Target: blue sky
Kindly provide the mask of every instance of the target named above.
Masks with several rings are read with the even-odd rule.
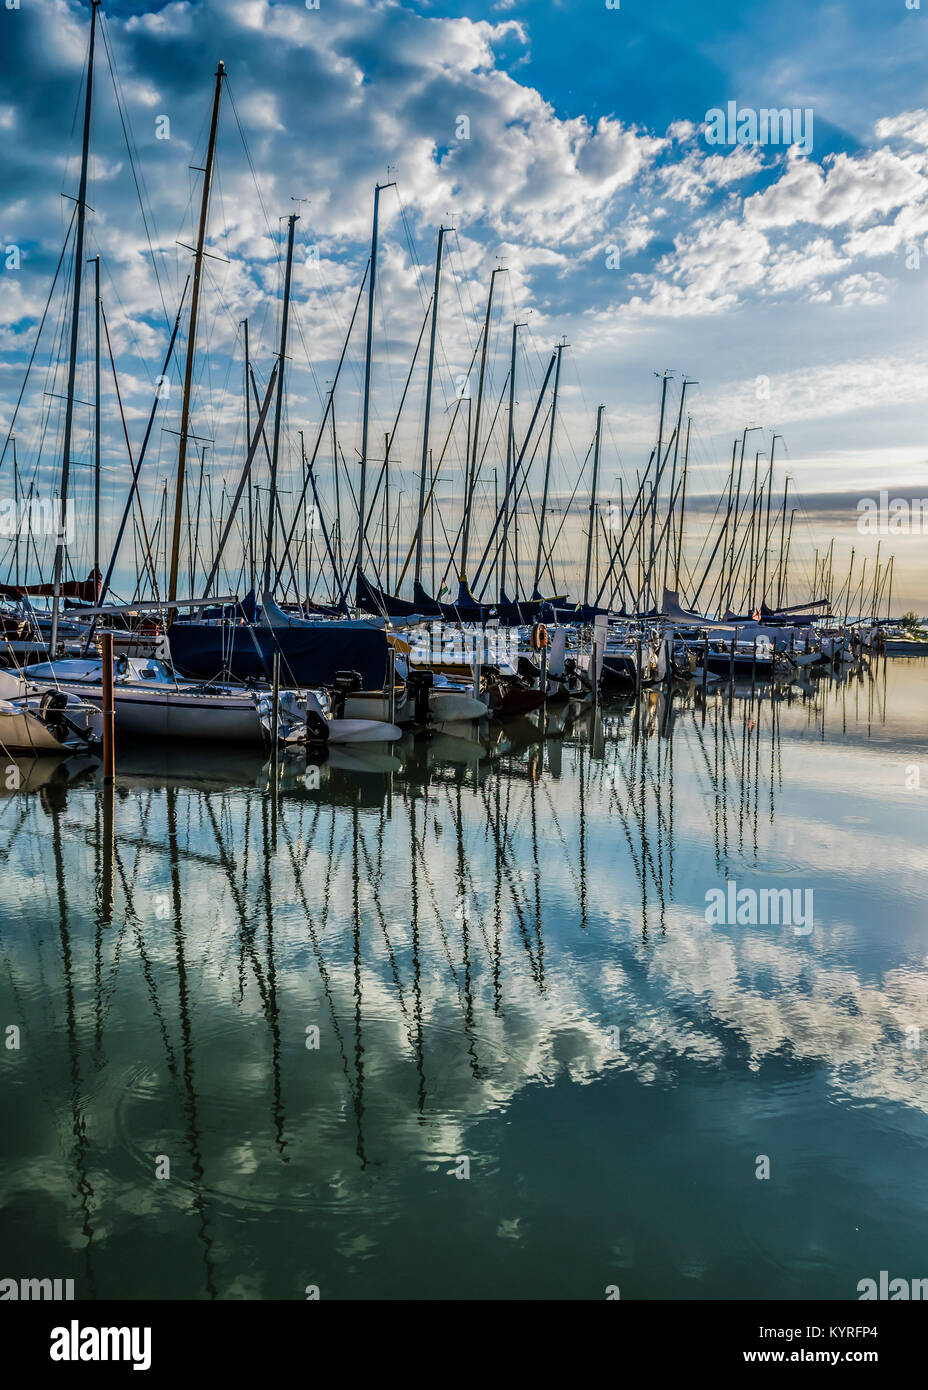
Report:
[[[559,500],[585,495],[584,462],[598,402],[607,405],[604,491],[631,490],[654,442],[660,371],[672,370],[671,412],[683,374],[699,379],[686,402],[693,417],[693,514],[689,563],[696,570],[706,515],[725,483],[732,439],[746,425],[763,425],[752,447],[767,450],[773,429],[797,499],[797,580],[835,532],[841,561],[876,550],[855,528],[857,500],[883,487],[903,497],[925,496],[925,278],[928,273],[928,14],[897,4],[623,4],[616,11],[592,0],[483,4],[368,3],[243,0],[161,4],[113,1],[104,22],[137,155],[158,283],[103,52],[99,59],[88,241],[104,257],[104,300],[135,450],[189,258],[199,178],[216,59],[229,68],[210,227],[211,261],[194,413],[216,494],[242,461],[241,319],[248,315],[257,375],[265,382],[273,360],[280,290],[281,218],[300,204],[283,488],[299,487],[298,429],[312,441],[366,258],[373,182],[395,167],[399,193],[385,192],[372,428],[378,440],[392,422],[430,289],[436,226],[454,212],[443,296],[434,449],[440,449],[458,380],[467,370],[492,268],[504,265],[493,322],[489,396],[494,405],[505,384],[511,319],[527,321],[519,367],[519,427],[524,427],[553,342],[567,339],[554,483]],[[19,11],[0,11],[0,241],[22,248],[20,269],[0,271],[0,412],[4,439],[58,254],[76,184],[80,124],[76,119],[89,8],[66,0],[23,0]],[[44,491],[58,470],[61,384],[49,385],[58,296],[16,427],[21,468]],[[807,156],[785,146],[709,146],[702,128],[710,107],[812,109],[815,140]],[[421,358],[394,446],[393,486],[404,554],[421,440]],[[336,405],[346,468],[355,487],[362,313]],[[925,609],[924,536],[883,538],[896,555],[896,597]],[[111,387],[107,386],[107,528],[125,488],[125,453]],[[151,527],[172,468],[177,437],[159,429],[143,492]],[[451,535],[464,471],[462,430],[448,444],[443,500]],[[558,579],[575,586],[582,537],[571,520],[556,547]],[[481,526],[492,518],[492,466],[502,466],[501,415],[489,443],[479,505]],[[82,325],[81,399],[89,399],[90,318]],[[74,457],[90,459],[89,410],[80,411]],[[76,469],[78,512],[86,517],[89,470]],[[178,429],[179,395],[173,390],[160,426]],[[331,501],[331,453],[320,452],[320,484]],[[156,139],[156,118],[170,117],[170,139]]]

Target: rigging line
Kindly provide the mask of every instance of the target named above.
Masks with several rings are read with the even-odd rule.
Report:
[[[225,87],[240,137],[248,166],[251,173],[268,233],[274,248],[279,270],[282,267],[280,252],[265,202],[261,190],[239,115],[228,73],[225,78]]]
[[[415,350],[413,354],[402,394],[395,415],[393,427],[389,434],[385,455],[364,524],[366,528],[371,526],[375,507],[386,470],[392,448],[399,426],[400,420],[408,391],[429,317],[432,301],[431,296],[426,307]]]
[[[576,354],[573,354],[568,365],[576,379],[578,389],[580,396],[584,414],[590,413],[583,387],[576,358]]]
[[[446,583],[448,576],[455,561],[455,555],[464,527],[464,517],[462,514],[455,537],[454,545],[449,547],[450,556],[442,576],[442,586]],[[488,569],[486,578],[477,598],[481,603],[493,575],[494,568],[492,564]],[[474,481],[474,494],[473,503],[476,503],[476,485],[479,480],[483,464],[489,444],[488,438]],[[521,486],[516,496],[515,506],[517,505],[524,489],[527,475],[524,473]],[[506,387],[505,382],[497,407],[497,414],[501,406],[505,395]],[[503,511],[503,505],[497,504],[494,510],[494,515],[498,518]],[[476,586],[479,572],[470,585],[472,594]],[[541,440],[540,434],[535,447],[535,453]],[[529,468],[535,456],[534,451],[529,466]],[[439,516],[441,519],[441,510],[439,505]],[[496,418],[494,415],[494,425]]]
[[[708,524],[702,545],[693,567],[693,574],[698,572],[704,553],[710,537],[713,533],[713,528],[719,514],[723,498],[722,494],[720,494],[715,511],[710,522]]]
[[[107,261],[101,254],[101,263],[108,286],[121,312],[122,318],[119,326],[125,330],[133,345],[136,358],[148,376],[150,384],[154,384],[149,361],[142,351],[137,336],[134,330],[134,322],[119,292]],[[93,364],[89,361],[85,364],[88,382],[91,378],[91,368]],[[100,247],[95,238],[91,238],[99,253]]]
[[[470,283],[469,279],[465,279],[465,284],[471,303],[471,318],[476,321],[478,320],[478,315],[475,302],[470,290]],[[461,258],[462,273],[463,272],[465,263],[464,251],[460,238],[459,231],[455,227],[454,232],[455,241]],[[466,319],[466,314],[462,304],[462,314]],[[458,288],[459,299],[460,297],[460,288]]]
[[[465,341],[469,347],[471,330],[476,326],[476,313],[471,295],[471,312],[469,316],[465,306],[461,290],[461,277],[455,268],[454,257],[449,253],[447,267],[453,281],[460,311],[460,324],[464,331]],[[455,234],[460,250],[460,243],[456,233]],[[482,321],[479,329],[482,333]],[[463,253],[462,255],[462,270],[463,268]],[[476,348],[473,355],[476,356]]]
[[[312,380],[321,404],[325,402],[326,394],[320,384],[315,365],[310,355],[306,341],[298,306],[291,298],[291,318],[297,329]],[[341,325],[336,314],[335,316],[339,330]],[[331,298],[325,286],[326,297]]]
[[[108,354],[110,361],[118,404],[130,466],[134,473],[134,464],[130,440],[121,398],[115,362],[110,341],[109,328],[105,312],[101,302],[100,311],[105,333]],[[141,503],[141,498],[137,495],[140,517],[147,550],[147,557],[151,572],[153,586],[156,599],[160,602],[154,563],[143,510]]]
[[[575,485],[567,504],[564,508],[561,521],[553,540],[548,548],[547,554],[550,561],[568,517],[572,505],[594,446],[595,440],[590,443]]]
[[[545,364],[544,350],[539,346],[539,337],[535,330],[535,325],[528,321],[524,326],[526,331],[520,337],[519,346],[524,358],[527,376],[531,370],[529,359],[529,344],[535,355],[535,375],[543,371]],[[548,325],[546,323],[543,328],[547,329]]]
[[[489,480],[481,477],[485,461],[491,445],[499,414],[505,399],[509,376],[508,370],[501,390],[476,471],[473,476],[471,492],[471,508],[479,506],[478,486],[483,480],[485,487]],[[451,557],[443,575],[443,584],[446,580],[451,565],[454,561],[454,555],[463,532],[465,519],[463,515],[458,527]],[[488,585],[489,578],[485,583],[479,597],[481,599]],[[494,508],[494,517],[499,509],[498,503]],[[441,511],[439,503],[439,516]]]
[[[428,495],[425,501],[422,514],[417,523],[416,531],[413,536],[396,588],[398,593],[415,550],[419,527],[423,525],[427,509],[431,504],[437,477],[453,435],[454,427],[463,397],[459,394],[456,400],[453,413],[443,447],[437,463],[432,471],[432,475]],[[469,376],[475,362],[480,339],[474,347],[467,375]]]
[[[321,265],[317,260],[316,265],[321,284],[321,291],[327,304],[328,310],[341,336],[344,336],[343,317],[336,303],[329,280],[323,274]],[[291,299],[291,314],[297,326],[308,366],[321,402],[324,400],[325,393],[320,390],[314,365],[306,343],[302,323],[299,317],[299,307],[295,299]],[[268,225],[268,233],[276,248],[275,234]],[[277,251],[278,266],[280,267],[280,255]],[[304,304],[310,304],[308,298]],[[266,208],[264,214],[267,221]]]
[[[458,394],[456,386],[450,399],[448,393],[448,382],[455,382],[455,374],[451,368],[445,339],[439,326],[436,336],[436,358],[439,366],[438,379],[446,412],[451,402]],[[473,325],[469,322],[467,312],[462,299],[460,281],[449,247],[448,264],[448,271],[454,283],[461,314],[461,322],[464,332],[466,346],[470,346],[470,330]],[[467,375],[469,377],[482,339],[483,327],[483,319],[479,318],[478,323],[478,335],[471,362]],[[476,320],[477,312],[468,285],[468,295],[471,301],[471,314]],[[451,229],[454,233],[458,248],[461,253],[463,270],[463,252],[456,229]]]
[[[2,466],[26,388],[30,372],[37,352],[42,331],[57,281],[66,252],[67,246],[77,209],[76,202],[72,208],[71,218],[56,268],[49,294],[45,304],[33,347],[27,366],[26,372],[14,410],[10,426],[0,456],[0,466]]]
[[[84,90],[84,82],[89,64],[86,58],[83,64],[81,77],[76,94],[71,126],[70,131],[70,136],[73,141],[78,116],[82,103],[82,97]],[[66,156],[63,169],[61,186],[59,191],[63,193],[64,189],[69,177],[68,170],[68,165],[71,156]],[[89,40],[87,52],[89,58]]]
[[[424,307],[426,300],[426,288],[423,283],[424,278],[420,261],[409,226],[406,211],[406,206],[400,194],[398,185],[396,185],[397,198],[400,206],[401,218],[410,255],[410,263],[416,275],[416,282],[420,300],[420,305]]]
[[[105,18],[101,11],[101,17],[104,21],[101,30],[119,116],[139,204],[157,286],[163,309],[166,324],[170,327],[171,320],[167,308],[157,264],[143,198],[144,177],[140,178],[133,153],[129,122],[121,96],[121,81],[118,76],[115,60],[109,42]]]
[[[310,470],[315,464],[316,457],[321,444],[329,411],[333,409],[335,392],[343,363],[347,354],[351,335],[370,267],[370,258],[368,258],[358,292],[348,329],[342,340],[342,348],[326,404],[312,456],[309,462]],[[287,546],[291,542],[297,523],[296,519],[307,495],[310,474],[308,470],[303,484],[292,526],[287,537]],[[337,457],[333,457],[333,468],[337,479],[338,463]],[[275,579],[279,579],[279,573]]]

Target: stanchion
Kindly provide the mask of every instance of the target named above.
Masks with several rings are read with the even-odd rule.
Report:
[[[278,734],[280,679],[280,653],[275,651],[272,663],[272,738],[276,747]]]
[[[387,707],[387,721],[392,724],[395,722],[395,712],[396,651],[391,643],[388,648],[387,671],[388,688]]]
[[[115,796],[115,728],[113,650],[113,634],[105,631],[101,636],[102,670],[103,760],[103,772],[104,780],[102,798],[103,826],[102,863],[100,887],[100,909],[101,921],[106,924],[112,921],[114,897],[114,818]]]
[[[104,632],[101,636],[102,668],[103,768],[104,781],[112,782],[115,776],[114,686],[113,657],[113,636],[111,632]]]
[[[105,925],[111,924],[113,918],[114,898],[114,834],[115,780],[111,778],[104,781],[102,796],[103,821],[102,826],[102,857],[100,903],[100,921]]]
[[[272,751],[271,765],[272,781],[271,816],[271,832],[273,848],[276,854],[278,846],[278,809],[279,787],[279,740],[278,736],[280,685],[280,653],[276,652],[273,657],[272,674],[272,719],[271,723]]]

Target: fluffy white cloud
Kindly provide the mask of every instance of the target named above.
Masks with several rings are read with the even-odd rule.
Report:
[[[705,201],[711,192],[757,173],[764,165],[763,155],[760,147],[738,146],[728,155],[708,154],[699,146],[688,154],[684,159],[660,169],[658,175],[665,188],[668,196],[694,206]]]
[[[787,227],[803,221],[829,228],[845,223],[856,226],[876,215],[913,201],[924,201],[928,196],[928,181],[921,169],[921,160],[902,158],[885,148],[857,157],[841,154],[826,157],[820,165],[790,150],[785,173],[767,189],[748,198],[744,208],[744,219],[760,227]]]

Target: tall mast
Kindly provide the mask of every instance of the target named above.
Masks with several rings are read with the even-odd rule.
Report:
[[[225,73],[224,63],[220,60],[217,68],[214,96],[205,167],[195,256],[184,382],[175,497],[168,591],[168,602],[176,599],[185,484],[185,476],[192,386],[203,260],[222,84]]]
[[[51,656],[53,660],[56,648],[66,525],[66,516],[73,423],[74,393],[77,361],[86,205],[91,117],[96,18],[100,0],[92,0],[91,23],[85,97],[81,166],[77,211],[70,346],[59,503],[59,522],[56,543],[53,582],[53,603],[50,642]]]
[[[545,471],[541,509],[539,519],[539,529],[532,598],[540,598],[539,586],[543,548],[544,529],[548,497],[553,444],[562,353],[563,348],[567,344],[561,343],[556,346],[556,362]]]
[[[269,500],[262,593],[269,593],[271,586],[271,570],[277,502],[277,477],[288,327],[295,224],[299,214],[291,214],[288,218],[288,239],[283,298],[279,355],[279,368],[277,376],[274,427],[270,471]]]
[[[492,270],[483,331],[476,411],[473,432],[468,483],[465,498],[460,576],[461,582],[466,583],[467,560],[471,515],[477,468],[481,416],[489,335],[495,280],[496,276],[500,273],[500,267]]]
[[[651,598],[651,575],[654,557],[655,534],[657,503],[657,489],[659,485],[662,469],[663,451],[662,453],[663,431],[667,386],[669,373],[665,370],[662,376],[662,383],[657,450],[657,465],[651,507],[649,551],[649,559],[647,575],[647,593],[645,597],[645,603],[648,608],[652,607]]]
[[[688,472],[688,459],[691,424],[692,417],[688,415],[683,467],[682,491],[675,560],[674,584],[675,590],[679,597],[680,571],[682,547],[684,531],[686,491]]]
[[[624,502],[624,491],[623,480],[619,476],[620,504],[620,516],[623,520],[623,532],[624,530],[624,519],[625,515]],[[623,563],[620,579],[625,586],[630,600],[632,598],[630,586],[624,565]],[[599,535],[597,532],[597,558],[599,551]],[[597,564],[597,573],[598,571],[598,562]]]
[[[358,510],[358,533],[356,559],[356,570],[360,571],[362,564],[362,549],[365,518],[366,478],[367,471],[370,400],[377,261],[379,198],[381,190],[396,185],[392,182],[383,185],[375,184],[372,229],[365,365],[362,432]]]
[[[734,572],[737,532],[742,511],[741,498],[741,490],[743,467],[747,433],[761,427],[753,426],[743,428],[740,453],[737,484],[735,497],[731,541],[728,583],[725,603],[730,611],[733,598]]]
[[[514,323],[512,327],[512,335],[509,386],[509,402],[506,461],[506,484],[504,494],[504,515],[499,578],[499,594],[500,602],[504,601],[506,582],[506,572],[508,556],[508,536],[510,512],[508,501],[514,448],[514,426],[515,380],[518,329],[526,325]],[[513,502],[513,513],[516,506]]]
[[[390,435],[385,432],[384,439],[384,471],[385,493],[384,512],[386,545],[385,550],[385,577],[386,591],[390,592],[390,490],[389,467]],[[383,554],[380,561],[383,567]]]
[[[584,606],[588,605],[593,541],[596,519],[596,509],[597,487],[600,460],[601,440],[601,429],[604,406],[599,404],[597,410],[591,490],[589,510],[589,529],[587,545],[583,599]]]
[[[247,317],[242,322],[244,334],[244,380],[245,400],[246,456],[251,444],[251,407],[250,372],[249,321]],[[253,482],[250,469],[247,484],[248,510],[248,559],[249,589],[253,591],[255,583],[255,554]]]
[[[333,384],[329,397],[332,444],[333,477],[336,507],[336,520],[338,555],[338,581],[346,582],[344,563],[343,536],[338,460],[338,447]]]
[[[719,593],[718,597],[719,605],[718,611],[721,616],[724,601],[725,573],[727,558],[728,529],[731,514],[734,483],[735,462],[737,451],[737,439],[734,439],[733,445],[728,484],[728,493],[726,514],[721,535],[721,559],[719,575]],[[713,597],[715,593],[714,585],[711,592]]]
[[[553,351],[551,355],[535,405],[530,423],[522,447],[514,464],[509,484],[509,492],[514,495],[517,479],[530,444],[547,389],[549,380],[557,358],[557,352]],[[502,507],[498,511],[474,578],[474,585],[478,582],[491,550],[498,529],[510,498],[504,495]],[[516,551],[516,579],[518,583],[518,555]],[[532,463],[530,459],[526,472]]]
[[[778,611],[782,603],[785,524],[789,477],[786,476],[784,486],[783,507],[781,519],[780,547],[777,580],[777,605]],[[852,563],[853,561],[853,550],[852,552]]]
[[[473,422],[473,400],[469,393],[467,397],[466,435],[465,446],[465,458],[470,459]],[[461,529],[462,535],[466,534],[467,524],[467,519],[469,512],[469,489],[464,498],[464,512]],[[462,546],[462,563],[459,573],[463,580],[465,574],[464,565],[464,554]]]
[[[95,404],[94,487],[94,544],[93,563],[94,585],[94,600],[96,603],[99,593],[100,530],[101,514],[101,355],[100,321],[101,315],[100,280],[100,258],[99,254],[94,258],[95,272]]]
[[[15,528],[14,533],[14,545],[15,585],[19,585],[20,568],[19,563],[19,550],[21,521],[19,503],[19,481],[16,436],[12,436],[13,453],[14,499]]]
[[[760,452],[756,450],[752,489],[752,507],[748,549],[749,553],[748,586],[746,601],[751,603],[753,612],[753,601],[756,596],[753,592],[755,584],[755,577],[756,565],[755,561],[756,547],[756,518],[758,507],[758,500],[757,489],[759,473],[759,462]]]
[[[875,620],[876,614],[877,592],[879,582],[880,568],[880,560],[879,562],[881,544],[881,540],[878,540],[875,563],[876,569],[873,591],[873,596],[871,608],[871,620]]]
[[[787,536],[784,564],[784,597],[788,600],[789,596],[788,587],[788,567],[794,518],[796,508],[792,508],[790,512],[790,521]],[[866,567],[866,559],[864,563]]]
[[[767,498],[765,526],[762,589],[761,601],[762,605],[766,603],[767,587],[767,574],[768,552],[770,529],[770,518],[772,494],[772,486],[775,446],[776,439],[781,437],[775,433],[772,437],[769,469],[767,485]]]
[[[686,391],[689,384],[693,384],[685,376],[682,383],[677,422],[674,438],[674,450],[669,495],[669,502],[667,534],[665,549],[662,585],[662,589],[666,590],[669,565],[670,549],[672,543],[673,533],[672,519],[675,507],[676,485],[676,477],[680,439]]]
[[[741,489],[747,428],[745,426],[742,436],[737,478],[737,485],[735,489],[730,546],[728,577],[724,600],[726,610],[731,612],[733,576],[738,523],[740,513]]]
[[[414,573],[415,584],[421,584],[424,531],[424,517],[429,447],[430,418],[441,276],[444,237],[446,229],[441,225],[438,234],[431,315],[429,351],[424,409],[422,450],[421,454],[418,516]]]

